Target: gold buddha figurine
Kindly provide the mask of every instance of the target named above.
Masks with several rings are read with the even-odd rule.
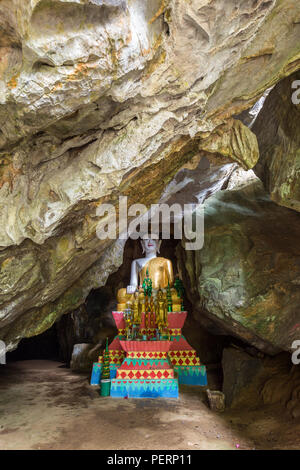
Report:
[[[134,302],[134,293],[139,290],[139,298],[141,302],[144,297],[143,292],[140,286],[141,286],[148,272],[148,274],[152,282],[152,289],[155,291],[160,288],[165,289],[169,284],[171,288],[173,311],[180,311],[181,300],[178,296],[176,290],[172,287],[174,283],[174,277],[172,264],[170,260],[162,257],[157,256],[160,247],[161,241],[146,238],[141,240],[142,248],[146,257],[133,260],[131,267],[131,275],[130,284],[125,288],[119,289],[117,296],[117,311],[123,311],[126,307],[127,301]]]
[[[135,298],[133,304],[133,322],[135,325],[139,325],[141,322],[139,309],[139,305],[138,296],[136,292],[134,296]]]
[[[165,322],[165,301],[163,297],[163,294],[161,289],[159,289],[158,294],[158,302],[157,300],[158,305],[157,314],[158,319],[157,323],[160,330],[162,330],[163,327]]]
[[[126,335],[127,339],[129,339],[130,331],[130,329],[132,325],[132,305],[130,301],[128,301],[126,305],[126,309],[124,315]]]

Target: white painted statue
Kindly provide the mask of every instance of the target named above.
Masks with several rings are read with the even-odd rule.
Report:
[[[165,289],[169,284],[171,288],[174,283],[174,277],[172,263],[169,259],[157,256],[162,241],[148,238],[144,239],[141,239],[141,243],[145,257],[133,260],[131,266],[131,273],[130,284],[125,288],[119,289],[118,294],[118,304],[121,311],[128,300],[132,300],[132,296],[137,290],[141,291],[142,284],[148,273],[148,275],[152,281],[152,287],[154,291],[160,288]]]

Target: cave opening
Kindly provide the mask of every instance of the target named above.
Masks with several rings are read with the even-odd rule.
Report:
[[[19,343],[17,348],[9,353],[8,351],[6,358],[8,362],[20,361],[35,360],[42,360],[61,361],[62,359],[60,346],[58,338],[57,329],[57,325],[55,324],[44,332],[38,335],[27,338],[23,338]]]
[[[108,277],[105,285],[91,290],[83,303],[76,309],[63,315],[54,325],[43,333],[33,337],[23,339],[19,344],[18,348],[7,355],[7,362],[12,363],[18,363],[19,370],[26,373],[29,361],[33,362],[46,361],[45,370],[54,362],[76,374],[84,375],[87,384],[90,380],[93,363],[98,362],[98,357],[103,353],[106,337],[111,342],[118,333],[111,313],[116,309],[118,289],[127,286],[129,282],[132,260],[144,257],[140,242],[129,238],[124,245],[123,261],[119,268]],[[184,302],[185,309],[188,313],[181,333],[196,352],[202,364],[205,364],[209,380],[209,385],[212,390],[226,390],[226,396],[233,400],[235,399],[233,388],[239,389],[240,384],[235,383],[236,377],[232,375],[234,371],[241,369],[252,368],[254,374],[259,369],[266,356],[249,344],[237,337],[233,336],[215,321],[207,316],[205,311],[201,310],[201,305],[193,295],[191,286],[185,278],[184,282],[186,290]],[[180,250],[181,240],[175,240],[171,232],[171,239],[162,241],[159,255],[170,260],[173,266],[174,275],[185,276],[181,269]],[[274,364],[288,373],[288,359],[282,356],[274,359]],[[243,372],[243,379],[247,382],[247,372]],[[21,362],[24,361],[24,369]]]
[[[118,289],[127,285],[130,278],[130,267],[132,260],[143,256],[139,241],[128,239],[124,246],[123,262],[117,271],[109,276],[105,285],[91,290],[84,302],[76,309],[64,315],[50,328],[43,333],[34,337],[23,339],[16,350],[8,354],[8,362],[14,367],[6,370],[2,377],[2,382],[9,382],[21,380],[26,384],[25,399],[31,401],[32,388],[36,381],[44,381],[43,388],[47,387],[47,398],[57,395],[54,405],[58,408],[67,402],[74,406],[90,407],[92,402],[91,397],[102,406],[103,402],[99,401],[99,391],[89,385],[91,375],[92,365],[102,353],[106,337],[111,342],[117,332],[111,313],[116,307]],[[290,358],[286,352],[274,358],[268,357],[249,344],[225,331],[215,322],[209,319],[187,292],[184,298],[184,304],[188,314],[182,332],[187,341],[196,351],[202,363],[206,366],[209,386],[208,390],[217,391],[223,390],[229,405],[239,399],[240,392],[243,400],[243,414],[248,405],[254,409],[261,398],[272,401],[276,395],[276,381],[290,380],[290,388],[296,387],[298,378],[297,371],[290,371]],[[188,411],[195,406],[194,413],[201,411],[201,419],[205,419],[205,413],[209,405],[204,391],[197,391],[191,386],[187,392],[185,385],[180,385],[180,395],[185,398]],[[172,239],[162,241],[160,255],[171,260],[176,275],[180,270],[178,245],[181,241]],[[288,402],[293,413],[296,408],[295,399]],[[212,412],[206,420],[209,427],[214,416]],[[180,401],[176,413],[183,404]],[[277,375],[272,379],[274,371]]]
[[[143,256],[140,241],[129,239],[125,243],[122,263],[118,270],[109,276],[105,285],[91,290],[84,302],[76,309],[64,315],[47,330],[39,335],[22,339],[15,350],[7,354],[7,362],[35,360],[57,361],[78,372],[83,371],[90,375],[93,362],[97,361],[99,354],[102,354],[106,338],[111,342],[117,333],[116,327],[111,313],[116,307],[116,297],[118,289],[127,285],[129,281],[131,264],[132,260]],[[222,388],[223,379],[222,360],[223,350],[229,346],[246,350],[249,345],[225,332],[218,329],[214,324],[209,322],[195,311],[192,303],[187,295],[184,295],[184,302],[188,315],[182,332],[208,369],[215,388]],[[163,240],[160,249],[160,255],[171,260],[175,275],[179,274],[177,255],[177,246],[181,241],[172,238],[168,240]]]

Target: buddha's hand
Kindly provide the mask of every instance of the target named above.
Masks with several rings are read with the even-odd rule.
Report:
[[[131,294],[135,293],[136,289],[136,286],[130,285],[128,285],[127,288],[127,294]]]

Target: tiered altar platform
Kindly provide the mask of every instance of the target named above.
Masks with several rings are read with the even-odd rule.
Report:
[[[126,326],[123,312],[112,312],[118,331],[117,335],[109,346],[111,389],[111,397],[148,397],[152,398],[159,397],[178,398],[178,383],[190,385],[207,386],[206,367],[201,364],[196,352],[187,342],[181,331],[187,316],[187,312],[167,312],[167,331],[168,341],[156,338],[156,330],[148,319],[145,329],[145,316],[143,312],[140,327],[140,333],[148,340],[126,340]],[[97,385],[101,382],[102,358],[100,356],[98,362],[93,364],[93,368],[91,380],[91,385]]]
[[[174,370],[167,356],[171,343],[170,341],[159,341],[151,340],[149,341],[120,341],[121,347],[125,351],[126,355],[121,365],[117,370],[115,379],[112,379],[111,386],[111,396],[116,397],[143,397],[154,398],[159,397],[178,398],[178,381],[174,376]]]

